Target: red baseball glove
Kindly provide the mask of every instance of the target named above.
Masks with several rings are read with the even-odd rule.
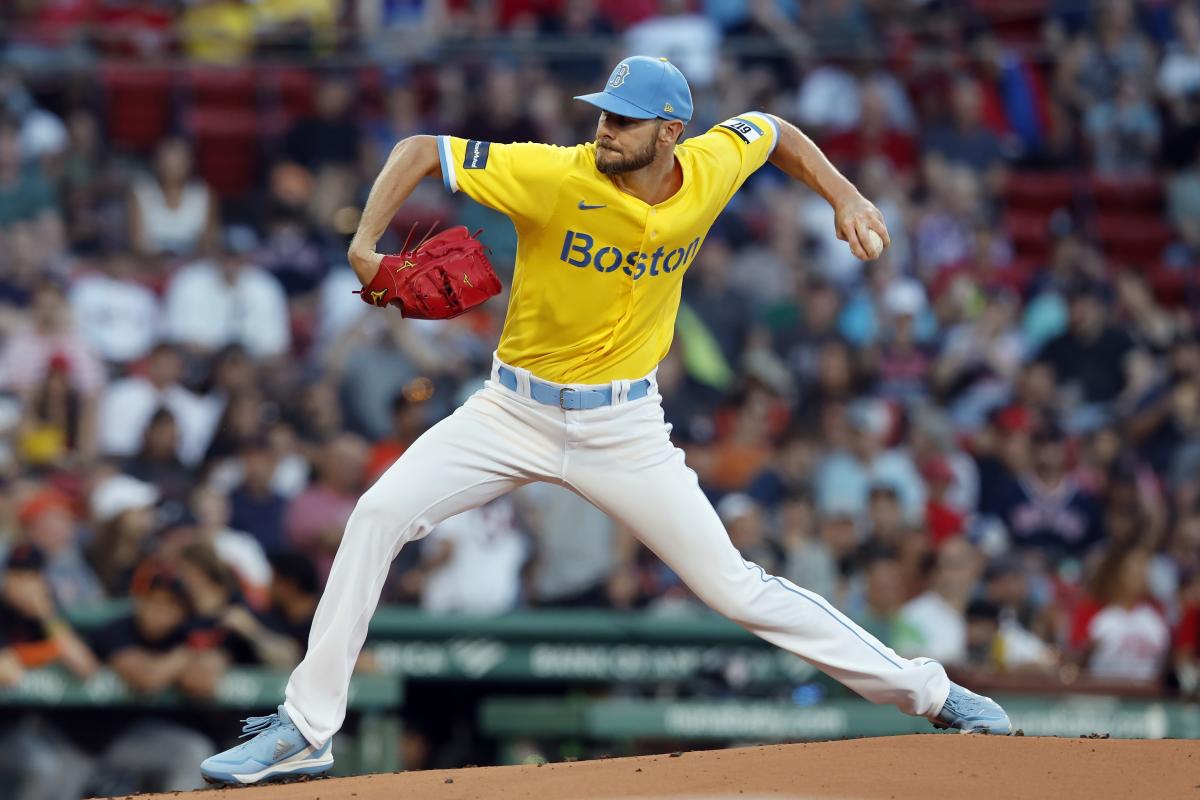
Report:
[[[399,307],[402,317],[420,319],[449,319],[462,314],[500,292],[501,285],[486,255],[486,248],[462,226],[455,226],[423,241],[411,250],[406,249],[400,254],[384,256],[377,273],[371,283],[358,292],[365,303],[381,307],[391,305]]]

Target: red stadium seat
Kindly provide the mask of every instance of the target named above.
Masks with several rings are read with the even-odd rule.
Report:
[[[1157,215],[1139,215],[1130,213],[1110,212],[1096,214],[1092,223],[1093,230],[1107,257],[1118,265],[1126,264],[1147,268],[1158,263],[1166,246],[1174,239],[1174,231]]]
[[[274,110],[288,125],[313,114],[317,79],[310,70],[298,68],[279,68],[266,71],[262,79],[262,86],[273,99]]]
[[[113,144],[120,148],[141,153],[149,152],[170,130],[172,118],[173,86],[171,73],[167,70],[141,67],[109,65],[100,70],[104,96],[105,126]]]
[[[195,146],[197,171],[222,198],[236,198],[244,195],[259,182],[262,172],[262,132],[258,114],[251,112],[229,112],[222,110],[197,110],[190,115],[188,128]]]
[[[254,72],[251,68],[234,68],[205,67],[191,69],[186,73],[185,82],[194,109],[218,109],[230,112],[254,111],[257,107],[257,84]]]
[[[1049,212],[1011,210],[1005,216],[1003,222],[1004,227],[1012,241],[1017,252],[1019,260],[1044,258],[1050,251]]]
[[[1074,202],[1076,191],[1076,179],[1072,173],[1062,172],[1014,171],[1007,178],[1004,191],[1009,208],[1014,209],[1038,209],[1050,211],[1063,207],[1070,207]]]
[[[1158,264],[1147,274],[1147,280],[1158,300],[1165,305],[1178,307],[1184,305],[1188,299],[1189,289],[1193,292],[1200,290],[1200,282],[1196,279],[1194,270],[1185,270]]]
[[[971,6],[975,12],[986,19],[999,38],[1026,51],[1036,46],[1040,42],[1042,25],[1051,0],[972,0]]]
[[[1093,201],[1098,211],[1107,211],[1124,210],[1156,215],[1161,210],[1163,203],[1163,180],[1161,176],[1150,175],[1142,176],[1109,176],[1094,174],[1089,179],[1089,187]]]

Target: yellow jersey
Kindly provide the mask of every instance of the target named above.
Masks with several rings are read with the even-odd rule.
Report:
[[[681,188],[670,198],[653,206],[621,190],[594,165],[595,143],[566,147],[532,143],[502,144],[439,135],[438,146],[444,183],[451,192],[458,191],[512,218],[519,238],[508,309],[497,352],[502,361],[528,370],[535,376],[551,382],[596,384],[638,378],[650,373],[669,351],[680,301],[682,280],[715,219],[747,178],[769,158],[779,138],[778,125],[772,116],[752,111],[722,122],[703,134],[680,142],[674,150],[683,175]]]

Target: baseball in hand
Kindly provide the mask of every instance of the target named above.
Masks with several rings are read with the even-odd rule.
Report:
[[[873,260],[879,257],[882,253],[884,249],[884,243],[880,235],[872,229],[868,229],[866,237],[861,242],[865,250],[869,260]]]

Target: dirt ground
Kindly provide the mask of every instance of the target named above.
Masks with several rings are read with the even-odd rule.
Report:
[[[534,766],[498,767],[376,775],[191,793],[188,800],[588,800],[632,800],[636,798],[680,798],[746,800],[831,800],[838,798],[905,800],[952,797],[986,800],[993,798],[1054,798],[1058,800],[1138,798],[1200,798],[1200,741],[1162,741],[996,737],[933,734],[724,750]]]

